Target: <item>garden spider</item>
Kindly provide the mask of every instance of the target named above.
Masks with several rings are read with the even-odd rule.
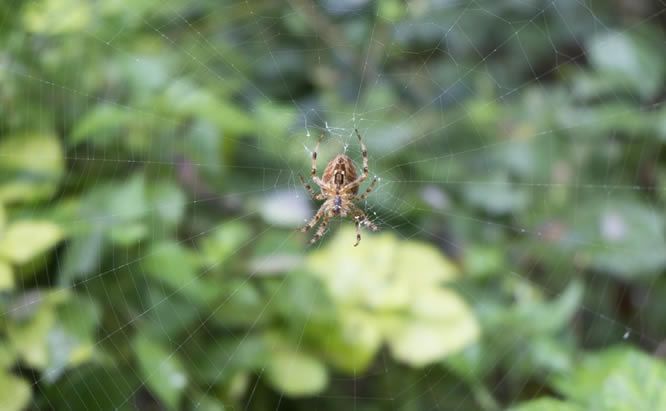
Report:
[[[339,154],[328,163],[320,179],[317,175],[317,168],[316,163],[319,144],[323,138],[322,134],[312,155],[311,176],[313,181],[320,189],[320,193],[315,193],[312,188],[299,173],[299,177],[302,183],[314,200],[325,200],[315,215],[300,231],[305,232],[314,227],[321,218],[321,223],[310,243],[315,243],[322,237],[331,218],[351,216],[355,222],[356,230],[356,240],[354,247],[358,245],[361,239],[360,227],[364,226],[372,231],[378,231],[378,227],[368,219],[366,215],[353,201],[363,201],[377,184],[378,180],[376,176],[362,195],[357,195],[360,185],[369,175],[367,150],[357,129],[355,129],[361,148],[363,163],[363,173],[357,177],[357,171],[350,157],[344,154]]]

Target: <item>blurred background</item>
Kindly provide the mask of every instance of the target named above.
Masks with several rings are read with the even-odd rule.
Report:
[[[666,243],[665,239],[666,121],[666,3],[662,0],[293,0],[289,1],[16,0],[0,4],[0,410],[504,410],[666,410]],[[356,248],[353,220],[335,219],[319,243],[307,245],[314,232],[297,232],[320,206],[303,189],[297,175],[309,176],[311,154],[320,136],[319,174],[334,155],[344,152],[361,165],[357,127],[368,147],[370,176],[380,179],[376,189],[359,204],[381,231],[364,231]]]

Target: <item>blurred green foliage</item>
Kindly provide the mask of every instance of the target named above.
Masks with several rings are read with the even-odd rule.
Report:
[[[664,234],[666,111],[665,7],[662,1],[501,0],[449,1],[350,0],[273,2],[36,0],[0,4],[0,356],[0,409],[142,409],[327,409],[640,410],[666,410],[666,367],[663,362],[666,318],[666,242]],[[363,206],[384,231],[375,235],[364,232],[361,244],[354,249],[352,221],[343,222],[312,249],[294,229],[314,212],[295,176],[309,171],[309,153],[319,133],[327,130],[318,165],[346,147],[357,156],[353,128],[359,126],[369,148],[371,172],[382,180]]]

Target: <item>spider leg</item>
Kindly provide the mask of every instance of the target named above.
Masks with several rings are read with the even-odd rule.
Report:
[[[357,219],[355,223],[356,233],[356,242],[354,243],[354,247],[358,246],[358,243],[359,245],[361,239],[360,228],[360,221]]]
[[[322,203],[322,205],[317,212],[312,218],[306,225],[299,229],[299,231],[303,232],[307,232],[309,230],[314,227],[324,214],[324,206]]]
[[[371,221],[365,216],[364,215],[364,219],[359,223],[361,224],[370,230],[374,232],[379,231],[379,228]]]
[[[323,193],[315,193],[311,185],[306,182],[304,178],[300,173],[298,176],[301,182],[305,188],[311,196],[313,200],[322,200],[326,198]]]
[[[313,244],[320,240],[321,238],[324,234],[328,224],[330,218],[328,216],[324,216],[319,227],[318,228],[315,234],[310,241],[310,244]]]
[[[361,239],[360,228],[361,226],[365,227],[371,231],[375,232],[379,230],[379,229],[374,223],[370,221],[365,213],[354,205],[351,209],[352,214],[353,212],[356,229],[356,241],[353,247],[355,247],[359,244]]]
[[[351,188],[360,184],[367,179],[369,174],[367,149],[365,145],[362,140],[359,130],[355,128],[355,132],[361,146],[361,152],[363,161],[363,165],[362,174],[353,181],[345,185],[342,189],[347,189]]]
[[[378,231],[379,229],[373,222],[369,220],[366,214],[360,209],[356,206],[352,207],[352,212],[354,215],[354,220],[358,221],[359,225],[367,228],[372,231]]]
[[[375,187],[378,181],[378,177],[374,177],[371,183],[368,187],[363,194],[358,197],[361,201],[366,199],[369,193],[371,193]]]
[[[311,158],[311,178],[320,188],[324,188],[328,186],[317,176],[317,157],[320,144],[324,137],[324,133],[322,133],[319,138],[316,145],[315,149],[312,153]]]

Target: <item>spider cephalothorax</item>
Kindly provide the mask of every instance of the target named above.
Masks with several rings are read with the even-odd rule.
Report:
[[[315,193],[310,185],[306,183],[303,177],[299,175],[301,181],[314,200],[325,200],[315,215],[300,231],[305,232],[312,228],[321,218],[321,223],[310,243],[315,243],[323,236],[329,221],[333,217],[351,217],[355,221],[356,229],[356,242],[354,246],[358,245],[361,238],[359,227],[363,226],[377,232],[378,227],[368,219],[365,214],[353,201],[363,201],[373,189],[378,181],[376,177],[361,196],[357,195],[361,183],[367,179],[369,172],[367,150],[362,140],[359,131],[355,130],[361,146],[363,162],[362,174],[359,176],[351,158],[344,154],[339,154],[327,164],[321,179],[317,175],[317,169],[316,164],[319,141],[312,155],[311,177],[313,181],[320,189],[320,193]]]

